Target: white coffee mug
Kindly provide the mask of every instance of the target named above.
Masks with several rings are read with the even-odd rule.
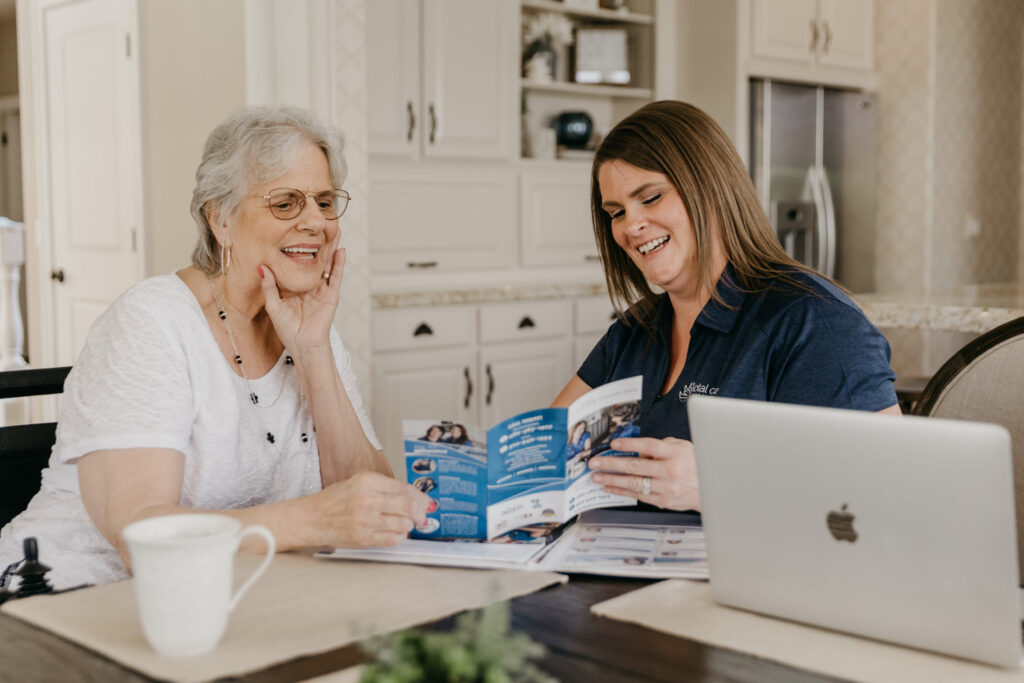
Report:
[[[269,565],[275,552],[275,541],[269,530],[261,526],[242,527],[241,521],[226,515],[202,513],[170,515],[146,519],[128,525],[122,532],[130,554],[136,595],[144,634],[151,645],[160,654],[177,657],[197,655],[213,650],[226,629],[228,614]],[[266,555],[259,567],[232,597],[233,560],[242,538],[248,535],[260,535],[267,544]]]

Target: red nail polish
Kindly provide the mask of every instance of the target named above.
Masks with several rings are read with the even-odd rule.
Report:
[[[265,276],[264,273],[262,266],[258,266],[258,270],[259,276],[263,280]]]

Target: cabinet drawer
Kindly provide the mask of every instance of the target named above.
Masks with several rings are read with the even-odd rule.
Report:
[[[422,348],[430,348],[473,343],[474,311],[471,307],[445,306],[387,310],[374,312],[372,319],[373,351],[404,350]]]
[[[571,334],[571,303],[567,301],[533,301],[521,303],[489,306],[482,307],[480,313],[480,342],[504,342],[520,339],[565,335]]]
[[[614,310],[609,297],[592,297],[577,300],[576,305],[575,331],[577,334],[604,333],[615,319]]]

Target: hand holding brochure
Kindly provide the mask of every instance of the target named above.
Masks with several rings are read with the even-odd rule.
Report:
[[[489,539],[508,534],[508,540],[523,540],[542,535],[581,513],[594,508],[635,504],[637,500],[607,493],[593,480],[587,463],[594,454],[636,457],[636,454],[611,450],[610,443],[614,438],[638,436],[642,379],[638,376],[606,384],[585,394],[567,408],[547,408],[525,412],[503,421],[484,433],[480,428],[447,420],[408,420],[403,422],[407,480],[437,501],[436,510],[411,535],[418,539],[462,538]]]

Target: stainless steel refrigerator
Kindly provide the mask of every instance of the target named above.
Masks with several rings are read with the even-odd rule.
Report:
[[[762,202],[784,248],[794,258],[835,279],[855,293],[874,290],[874,153],[875,103],[871,94],[767,80],[750,80],[750,171]]]

